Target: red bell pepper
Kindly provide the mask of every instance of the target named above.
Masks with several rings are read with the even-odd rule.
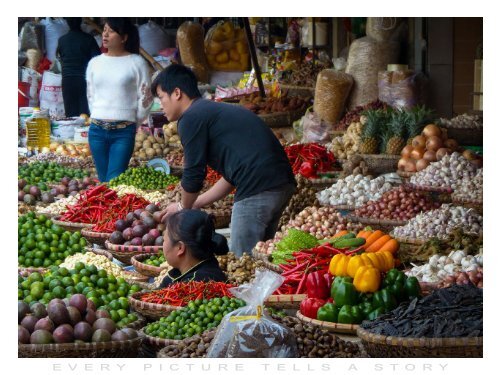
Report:
[[[324,276],[324,272],[320,271],[316,271],[307,275],[306,286],[307,296],[310,298],[316,298],[324,300],[328,298],[330,294],[330,290],[328,287],[327,282]]]
[[[323,306],[326,302],[325,300],[316,298],[306,298],[301,302],[300,306],[300,310],[301,314],[312,319],[316,319],[318,309]]]

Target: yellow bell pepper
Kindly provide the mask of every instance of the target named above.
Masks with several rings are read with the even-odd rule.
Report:
[[[355,275],[358,268],[362,266],[370,265],[368,262],[367,264],[364,258],[363,258],[359,255],[355,255],[350,259],[347,268],[347,273],[350,277],[354,278]]]
[[[362,293],[374,293],[379,289],[381,281],[381,275],[379,270],[372,266],[360,266],[356,272],[353,282],[354,286],[356,290]]]
[[[329,266],[329,271],[331,275],[336,276],[348,276],[347,269],[348,264],[351,258],[351,256],[347,256],[344,254],[336,254],[332,259]]]
[[[361,257],[364,261],[366,265],[372,265],[379,270],[383,271],[383,264],[381,259],[375,254],[377,253],[365,253],[361,254]]]
[[[369,253],[375,255],[380,259],[381,263],[381,271],[387,272],[389,270],[395,267],[395,261],[394,257],[392,253],[388,251],[381,251],[374,253]]]

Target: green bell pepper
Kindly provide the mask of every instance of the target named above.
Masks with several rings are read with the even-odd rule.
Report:
[[[378,307],[372,311],[367,315],[366,319],[370,320],[374,320],[375,319],[381,315],[385,313],[386,313],[386,311],[384,307]]]
[[[361,309],[357,306],[344,305],[340,310],[338,316],[338,323],[347,324],[358,324],[362,322],[363,318],[363,313]]]
[[[385,287],[393,284],[397,282],[404,283],[406,280],[407,276],[402,272],[398,270],[393,268],[393,269],[389,270],[386,275],[382,283],[382,286]]]
[[[367,301],[360,303],[358,306],[361,310],[363,313],[363,317],[366,318],[371,311],[374,310],[373,304],[370,302]]]
[[[330,290],[333,290],[333,288],[336,284],[337,285],[342,282],[346,282],[353,283],[353,278],[349,277],[345,276],[347,277],[335,277],[332,284],[332,289]]]
[[[396,281],[392,284],[388,285],[385,289],[387,289],[395,298],[398,303],[399,303],[406,300],[405,285],[403,281],[397,280],[399,281]]]
[[[317,320],[324,321],[326,321],[336,323],[338,320],[339,309],[335,304],[331,303],[326,303],[325,305],[318,309],[317,316]]]
[[[397,301],[396,299],[390,292],[387,288],[383,289],[378,291],[374,294],[373,302],[373,306],[376,308],[383,307],[387,310],[385,311],[390,311],[394,309],[397,305]]]
[[[337,281],[338,278],[335,279],[331,289],[331,296],[338,307],[341,307],[345,305],[349,305],[353,306],[357,304],[361,294],[357,291],[352,282],[352,278],[348,278],[346,277],[339,281]]]
[[[408,277],[404,285],[404,290],[407,297],[409,299],[417,298],[421,296],[421,290],[420,285],[417,278],[415,277]]]

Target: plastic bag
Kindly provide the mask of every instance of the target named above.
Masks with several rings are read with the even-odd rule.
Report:
[[[324,69],[319,73],[316,81],[315,92],[314,110],[321,119],[333,125],[340,120],[345,108],[346,103],[353,85],[353,78],[348,74],[336,71],[332,69]]]
[[[324,143],[330,141],[332,132],[332,125],[322,120],[316,113],[311,111],[312,108],[310,107],[302,118],[302,128],[303,130],[302,143]]]
[[[30,84],[30,88],[29,95],[30,99],[29,104],[30,107],[35,107],[39,105],[39,94],[42,75],[36,71],[32,69],[22,67],[22,82],[26,82]]]
[[[140,38],[140,42],[141,46],[146,52],[152,56],[158,55],[159,51],[169,47],[168,41],[168,37],[164,29],[153,21],[149,20],[146,24],[144,24],[138,27],[138,30]]]
[[[44,71],[42,79],[42,85],[40,91],[40,108],[44,109],[48,109],[51,117],[61,118],[65,116],[63,96],[62,95],[62,76],[59,74],[55,74],[49,71]]]
[[[57,18],[51,19],[50,17],[46,17],[46,19],[39,22],[45,26],[45,31],[46,55],[47,59],[53,62],[56,57],[56,50],[58,45],[58,41],[60,37],[64,35],[69,31],[69,27],[66,21],[62,18]]]
[[[224,317],[208,350],[207,358],[293,358],[298,356],[298,351],[295,336],[291,330],[276,322],[263,311],[264,300],[280,287],[284,280],[281,275],[266,269],[257,269],[255,280],[251,283],[230,289],[231,293],[236,297],[245,301],[247,305],[228,314]]]
[[[21,31],[20,36],[21,42],[20,48],[22,51],[26,51],[29,49],[37,49],[45,52],[45,42],[44,31],[45,27],[40,24],[36,24],[28,20],[24,25]]]
[[[205,49],[209,66],[214,70],[223,71],[246,71],[249,67],[249,53],[245,33],[243,29],[234,27],[231,22],[225,21],[220,21],[209,30],[205,38]]]
[[[203,35],[204,31],[202,25],[189,21],[185,21],[179,28],[177,32],[177,36],[182,63],[192,69],[196,76],[199,82],[205,83],[209,83],[209,71],[207,61],[204,50],[204,44]]]
[[[416,74],[410,70],[405,71],[383,71],[379,72],[378,78],[379,100],[384,102],[395,108],[404,109],[409,109],[421,103],[421,92],[420,94],[422,75],[420,74]]]

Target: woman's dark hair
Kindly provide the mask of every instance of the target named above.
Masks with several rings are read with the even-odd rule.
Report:
[[[174,244],[181,241],[185,244],[188,250],[194,258],[201,260],[205,260],[210,258],[215,255],[222,255],[227,254],[229,250],[226,238],[215,232],[213,217],[205,212],[199,210],[185,209],[175,213],[168,217],[166,228],[169,238]]]
[[[127,35],[128,37],[125,43],[125,50],[131,53],[139,54],[140,50],[140,42],[139,33],[137,27],[131,22],[130,18],[122,17],[111,17],[106,19],[105,23],[113,30],[123,37],[123,36]]]
[[[196,76],[191,69],[183,65],[176,64],[172,64],[159,73],[157,77],[154,80],[151,86],[151,91],[154,97],[157,97],[157,88],[158,86],[170,96],[175,89],[178,88],[191,99],[201,97],[201,94],[198,88]]]
[[[71,31],[81,31],[81,27],[82,19],[81,17],[66,17],[65,19]]]

